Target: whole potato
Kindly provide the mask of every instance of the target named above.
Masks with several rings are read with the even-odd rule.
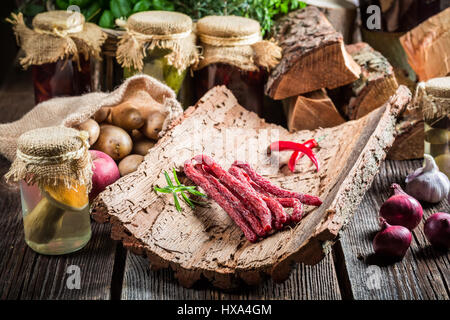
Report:
[[[131,134],[131,137],[134,143],[135,142],[136,142],[143,139],[147,139],[145,137],[139,130],[135,129],[136,130],[132,130],[130,136]]]
[[[159,111],[156,111],[149,113],[142,128],[140,130],[147,138],[157,140],[159,139],[159,133],[162,129],[166,116],[165,114]]]
[[[110,112],[110,108],[108,107],[102,107],[94,114],[93,119],[99,123],[100,123],[106,120]]]
[[[141,139],[134,142],[133,145],[132,153],[144,156],[148,153],[149,149],[150,149],[154,146],[155,142],[144,138],[145,139]]]
[[[137,170],[138,166],[141,164],[144,159],[145,158],[141,155],[133,154],[127,156],[121,160],[118,166],[121,177]]]
[[[96,142],[92,148],[96,150],[102,151],[110,156],[115,160],[120,160],[126,156],[131,152],[133,145],[131,138],[127,132],[121,128],[111,125],[105,124],[100,125],[100,134]]]
[[[94,120],[93,119],[89,119],[84,122],[76,126],[75,128],[79,130],[83,130],[88,132],[89,136],[89,145],[93,145],[97,140],[99,136],[100,132],[100,127],[98,123]]]
[[[132,105],[130,102],[125,102],[112,108],[111,109],[111,118],[112,124],[120,127],[125,130],[130,131],[134,129],[138,129],[144,125],[144,120],[139,110]]]

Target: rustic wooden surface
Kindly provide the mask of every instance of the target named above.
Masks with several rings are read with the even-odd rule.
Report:
[[[377,229],[377,210],[382,201],[388,197],[388,185],[392,182],[402,182],[407,173],[421,165],[421,161],[386,161],[347,228],[341,233],[340,240],[333,246],[332,251],[320,264],[313,266],[298,265],[287,280],[279,285],[268,280],[255,287],[246,287],[230,292],[217,290],[205,283],[200,283],[192,289],[185,289],[178,284],[170,270],[151,271],[148,267],[146,259],[128,252],[109,237],[109,226],[93,223],[93,237],[87,247],[77,253],[58,257],[39,256],[24,244],[19,191],[0,183],[0,230],[3,235],[0,240],[0,299],[197,299],[449,299],[450,293],[449,254],[436,251],[428,245],[424,237],[421,224],[415,232],[412,247],[403,261],[394,265],[376,267],[372,253],[371,240]],[[0,123],[16,120],[34,104],[29,73],[9,74],[9,84],[0,91]],[[68,265],[78,265],[81,270],[81,289],[68,289],[65,284],[69,276],[66,272]],[[449,211],[450,205],[445,202],[437,206],[425,208],[425,217],[436,211]],[[0,156],[0,177],[6,172],[10,164]],[[377,288],[377,278],[380,284]]]

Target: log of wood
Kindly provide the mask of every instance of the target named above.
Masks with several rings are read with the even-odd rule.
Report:
[[[362,72],[359,79],[350,85],[351,95],[346,111],[348,118],[352,120],[360,118],[364,116],[373,110],[383,105],[395,92],[398,86],[392,66],[382,54],[374,50],[366,43],[356,43],[358,44],[347,45],[346,48],[356,63],[360,64]]]
[[[441,77],[450,74],[450,8],[447,9],[425,21],[401,37],[400,41],[407,55],[409,63],[416,73],[420,81],[426,81],[432,78]]]
[[[312,5],[320,9],[324,14],[333,27],[340,33],[342,34],[345,43],[352,43],[353,37],[355,30],[355,20],[356,16],[357,8],[353,3],[345,0],[305,0],[304,2],[307,4]]]
[[[280,62],[272,71],[266,85],[266,94],[276,100],[314,91],[323,88],[336,88],[352,82],[358,79],[361,70],[346,51],[344,45],[342,35],[335,30],[323,14],[315,7],[309,6],[304,9],[292,12],[280,20],[275,27],[275,38],[283,50],[283,56]]]
[[[292,132],[300,130],[313,130],[320,127],[325,128],[336,126],[345,122],[344,118],[342,117],[332,101],[328,96],[325,90],[321,89],[316,91],[288,99],[287,102],[287,123],[289,131]]]
[[[403,114],[399,120],[399,122],[396,127],[397,132],[397,136],[392,147],[387,156],[388,159],[397,160],[402,160],[419,159],[423,158],[424,152],[424,141],[425,137],[424,130],[424,123],[422,113],[420,108],[408,108]]]
[[[112,225],[112,238],[123,242],[124,246],[139,254],[145,254],[154,269],[171,267],[175,272],[176,277],[183,286],[191,286],[202,277],[210,280],[213,285],[222,288],[236,287],[243,281],[250,284],[260,283],[267,274],[277,281],[286,280],[294,262],[315,264],[323,258],[341,229],[349,220],[370,184],[394,139],[397,118],[411,98],[407,88],[401,87],[385,106],[356,121],[347,122],[337,127],[292,133],[279,126],[267,123],[255,114],[244,109],[225,86],[212,88],[194,107],[190,107],[148,154],[138,170],[120,179],[101,193],[93,203],[92,212],[95,219],[100,222],[109,221]],[[185,160],[199,153],[209,154],[221,165],[227,169],[235,159],[247,160],[258,171],[283,188],[318,195],[324,200],[320,208],[306,207],[306,216],[295,226],[280,231],[257,243],[249,243],[240,230],[215,202],[209,200],[209,206],[192,209],[182,201],[183,212],[179,212],[174,208],[172,195],[155,193],[152,187],[166,185],[163,172],[182,168]],[[301,141],[325,135],[333,138],[321,140],[321,149],[315,151],[321,164],[320,172],[316,172],[313,164],[304,157],[298,163],[301,173],[291,173],[287,170],[281,170],[267,157],[266,148],[274,139]],[[275,153],[289,159],[290,153]],[[181,181],[186,184],[190,183],[186,178]]]

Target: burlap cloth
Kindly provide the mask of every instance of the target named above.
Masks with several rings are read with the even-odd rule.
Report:
[[[199,20],[196,25],[196,32],[203,50],[202,58],[195,69],[200,69],[214,63],[223,63],[232,65],[247,71],[256,71],[261,67],[269,70],[277,65],[282,55],[282,49],[272,41],[262,40],[260,26],[260,24],[255,20],[243,17],[233,16],[208,16]]]
[[[71,58],[77,63],[79,60],[79,55],[82,54],[86,60],[90,57],[100,59],[101,47],[107,36],[99,27],[91,23],[86,23],[83,15],[77,12],[71,12],[59,10],[40,13],[35,16],[32,23],[33,29],[28,28],[25,24],[23,18],[22,13],[11,15],[11,19],[5,20],[13,24],[13,29],[15,33],[18,45],[22,48],[25,53],[25,57],[21,58],[20,62],[23,67],[27,68],[31,65],[39,65],[56,62],[60,59]]]
[[[117,61],[124,67],[142,71],[143,67],[143,60],[148,52],[155,48],[168,49],[171,51],[166,56],[168,63],[176,68],[180,74],[188,67],[197,64],[199,60],[198,48],[196,46],[196,39],[195,35],[192,31],[192,21],[190,17],[184,14],[176,12],[160,11],[146,11],[133,14],[130,16],[125,24],[122,24],[126,31],[119,42],[116,54]]]
[[[98,110],[104,106],[109,107],[113,107],[123,102],[133,99],[137,103],[153,104],[160,108],[166,115],[166,116],[160,136],[164,135],[170,123],[176,118],[182,115],[183,110],[180,104],[177,100],[174,91],[164,84],[149,76],[145,75],[137,75],[127,79],[123,84],[111,93],[96,92],[74,97],[68,97],[54,98],[41,103],[36,106],[19,120],[6,124],[0,124],[0,153],[12,162],[15,159],[18,139],[21,134],[33,129],[54,126],[60,126],[73,127],[89,118]]]
[[[88,140],[89,136],[87,132],[65,127],[46,127],[28,131],[21,135],[18,140],[16,157],[9,171],[5,176],[6,180],[15,181],[25,180],[30,185],[36,184],[42,188],[51,185],[63,185],[67,188],[83,185],[87,186],[88,193],[91,188],[92,166],[92,160],[88,150],[89,148]]]
[[[449,116],[450,112],[450,77],[442,77],[440,78],[434,78],[427,81],[419,83],[416,90],[416,95],[414,100],[417,107],[421,108],[425,120],[431,121],[445,116]]]

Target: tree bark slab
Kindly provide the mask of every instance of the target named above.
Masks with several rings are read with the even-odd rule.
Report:
[[[342,117],[332,101],[327,95],[325,89],[315,91],[293,98],[289,98],[287,102],[288,111],[287,114],[287,123],[289,131],[292,132],[302,130],[313,130],[320,127],[325,128],[336,126],[345,122],[344,118]]]
[[[123,242],[124,246],[135,253],[147,256],[153,269],[172,268],[181,285],[189,287],[203,277],[219,288],[233,288],[241,283],[258,284],[269,274],[276,282],[287,279],[294,262],[316,264],[324,257],[343,226],[348,222],[376,173],[395,137],[395,127],[398,117],[410,100],[410,91],[403,85],[385,106],[356,121],[347,122],[337,127],[290,133],[282,127],[266,123],[255,114],[245,110],[226,87],[214,87],[193,107],[189,108],[145,158],[137,171],[121,178],[98,196],[93,205],[92,215],[99,222],[109,221],[112,225],[112,238]],[[185,160],[199,153],[209,154],[226,169],[237,159],[249,161],[255,169],[283,188],[319,195],[324,203],[318,208],[306,207],[307,215],[295,226],[280,231],[257,243],[249,243],[240,230],[220,207],[214,201],[209,201],[209,206],[192,209],[182,202],[183,212],[177,212],[170,195],[154,193],[153,186],[165,186],[164,170],[169,171],[173,168],[181,169]],[[266,148],[274,139],[301,141],[325,135],[333,138],[321,140],[321,147],[316,153],[322,166],[320,172],[316,172],[313,164],[304,157],[299,162],[300,173],[290,173],[285,166],[280,169],[267,155]],[[272,157],[289,158],[290,152],[273,153]],[[181,178],[187,185],[191,182],[180,173]]]
[[[364,116],[373,110],[383,105],[395,92],[398,87],[393,68],[388,61],[383,55],[372,48],[366,43],[355,43],[357,44],[348,45],[345,47],[356,63],[360,65],[362,71],[359,79],[350,85],[352,96],[346,109],[347,116],[352,120],[360,118]]]
[[[346,52],[342,36],[337,32],[319,9],[311,5],[303,9],[292,12],[278,21],[275,27],[275,39],[283,50],[283,56],[280,62],[272,71],[266,85],[266,94],[276,100],[294,96],[324,88],[332,89],[352,82],[358,79],[361,71],[360,67],[354,62],[350,55]]]

